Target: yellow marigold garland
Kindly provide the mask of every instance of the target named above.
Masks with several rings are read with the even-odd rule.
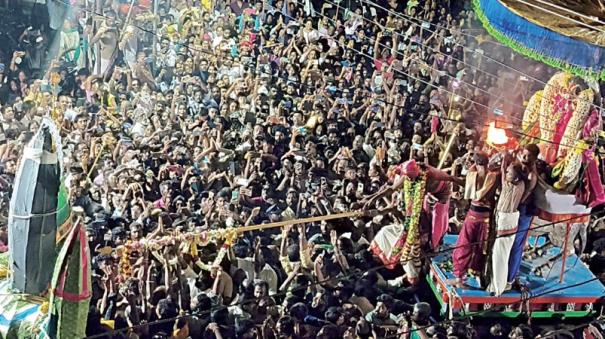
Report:
[[[422,173],[418,179],[413,182],[411,179],[405,178],[403,187],[404,193],[403,200],[404,199],[405,212],[407,216],[405,227],[407,231],[406,240],[402,250],[402,260],[414,259],[416,252],[418,252],[420,246],[419,241],[419,228],[420,216],[422,211],[425,193],[426,183],[426,173]]]

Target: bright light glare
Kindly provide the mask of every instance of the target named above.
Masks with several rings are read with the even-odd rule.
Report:
[[[488,129],[487,136],[487,142],[494,145],[502,145],[507,143],[508,142],[508,138],[506,135],[506,130],[495,127],[495,122],[490,122]]]

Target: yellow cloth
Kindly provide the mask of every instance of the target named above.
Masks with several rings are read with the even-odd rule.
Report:
[[[189,337],[189,329],[187,324],[186,326],[180,329],[177,329],[173,331],[173,335],[172,338],[177,339],[185,339]]]
[[[285,211],[281,213],[282,220],[285,221],[293,220],[297,217],[296,216],[293,210],[289,207],[285,210]]]
[[[101,319],[101,324],[110,327],[113,331],[115,328],[115,321],[113,320],[109,320]]]
[[[198,249],[197,244],[199,240],[199,236],[196,235],[194,239],[190,244],[190,254],[195,257],[198,255]]]
[[[312,129],[314,129],[318,122],[318,116],[314,115],[310,117],[305,125],[305,128]]]
[[[49,303],[50,302],[46,301],[42,303],[39,310],[41,314],[47,314],[49,307]]]
[[[279,260],[287,276],[288,275],[293,271],[293,268],[288,256],[281,256],[280,255]]]
[[[311,258],[311,249],[312,248],[308,247],[305,249],[300,248],[300,252],[301,264],[302,268],[309,270],[313,270],[313,262]]]

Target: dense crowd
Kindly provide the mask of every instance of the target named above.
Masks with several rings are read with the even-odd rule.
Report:
[[[461,46],[480,49],[498,60],[483,60],[483,70],[495,71],[498,62],[509,62],[516,57],[481,33],[473,11],[454,1],[251,1],[160,1],[155,22],[151,3],[139,0],[132,2],[106,1],[97,15],[93,5],[53,2],[49,24],[25,28],[0,54],[0,147],[1,185],[0,252],[6,248],[6,216],[10,189],[23,147],[37,129],[43,116],[50,116],[61,124],[66,177],[72,205],[82,207],[93,258],[93,294],[86,333],[90,336],[108,334],[117,338],[473,338],[535,338],[542,328],[501,323],[482,333],[465,320],[441,323],[429,290],[423,281],[410,283],[400,266],[390,271],[368,249],[379,229],[395,220],[390,214],[370,215],[244,233],[226,250],[221,240],[192,245],[188,235],[253,225],[364,209],[389,208],[388,203],[371,199],[389,184],[389,168],[410,159],[436,168],[442,159],[449,176],[462,179],[473,166],[485,166],[480,139],[489,114],[490,95],[507,88],[506,74],[491,78],[475,67],[478,57]],[[605,229],[596,227],[585,257],[596,275],[605,273]],[[468,206],[461,186],[453,185],[449,232],[458,233]],[[516,56],[537,77],[545,78],[550,71]],[[527,95],[533,86],[518,82],[520,96]],[[558,338],[573,338],[572,332],[558,331]],[[459,135],[451,147],[447,147],[451,133]],[[509,97],[520,104],[529,98]],[[511,116],[522,114],[510,106]]]

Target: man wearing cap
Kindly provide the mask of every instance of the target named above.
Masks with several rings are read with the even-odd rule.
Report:
[[[474,164],[469,170],[466,177],[465,192],[464,198],[471,200],[470,208],[463,223],[453,254],[454,275],[457,277],[452,283],[460,287],[466,278],[467,270],[471,270],[475,274],[482,274],[485,263],[487,251],[486,247],[489,230],[489,224],[490,218],[494,205],[499,173],[498,171],[489,171],[487,166],[489,161],[488,156],[484,153],[476,153],[474,157]]]

